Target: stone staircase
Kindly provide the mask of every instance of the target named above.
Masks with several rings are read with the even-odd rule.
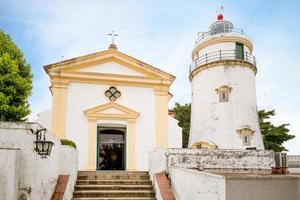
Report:
[[[139,172],[117,171],[79,171],[75,188],[73,195],[73,200],[156,200],[155,196],[148,172]]]

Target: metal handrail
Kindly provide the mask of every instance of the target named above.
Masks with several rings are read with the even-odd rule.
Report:
[[[255,56],[254,56],[247,52],[244,52],[244,54],[238,54],[236,50],[219,50],[219,51],[208,53],[201,56],[196,59],[190,66],[190,72],[195,68],[199,66],[207,64],[213,62],[224,60],[240,60],[248,62],[256,66],[256,61]]]
[[[206,32],[200,32],[198,33],[198,37],[196,43],[196,44],[198,43],[205,38],[213,35],[228,33],[236,33],[238,34],[245,35],[244,31],[241,29],[230,27],[223,27],[225,28],[220,28],[214,29],[210,31]]]

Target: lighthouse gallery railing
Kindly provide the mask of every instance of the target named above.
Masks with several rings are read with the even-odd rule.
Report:
[[[242,35],[246,36],[244,31],[241,29],[230,27],[219,27],[207,32],[198,32],[198,35],[196,43],[195,41],[196,46],[199,42],[207,37],[219,34],[231,33],[236,34]]]
[[[241,53],[243,52],[238,52],[235,50],[222,50],[214,52],[213,52],[202,55],[195,60],[190,66],[190,72],[197,67],[200,66],[210,63],[223,60],[236,60],[245,61],[250,63],[256,66],[256,61],[255,56],[252,55],[247,52]]]

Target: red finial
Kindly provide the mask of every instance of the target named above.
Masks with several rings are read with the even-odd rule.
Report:
[[[217,17],[218,22],[219,21],[221,21],[225,18],[224,17],[222,13],[224,12],[224,8],[222,5],[219,9],[218,13],[219,13]]]
[[[218,22],[219,21],[222,21],[224,17],[223,14],[219,14],[217,17]]]

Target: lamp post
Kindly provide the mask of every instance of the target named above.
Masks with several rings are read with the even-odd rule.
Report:
[[[36,141],[34,141],[35,145],[35,150],[41,157],[43,159],[50,155],[52,148],[54,144],[52,141],[50,141],[46,140],[46,135],[45,137],[46,131],[48,129],[43,128],[45,129],[41,129],[34,131],[32,129],[32,131],[36,136]]]

